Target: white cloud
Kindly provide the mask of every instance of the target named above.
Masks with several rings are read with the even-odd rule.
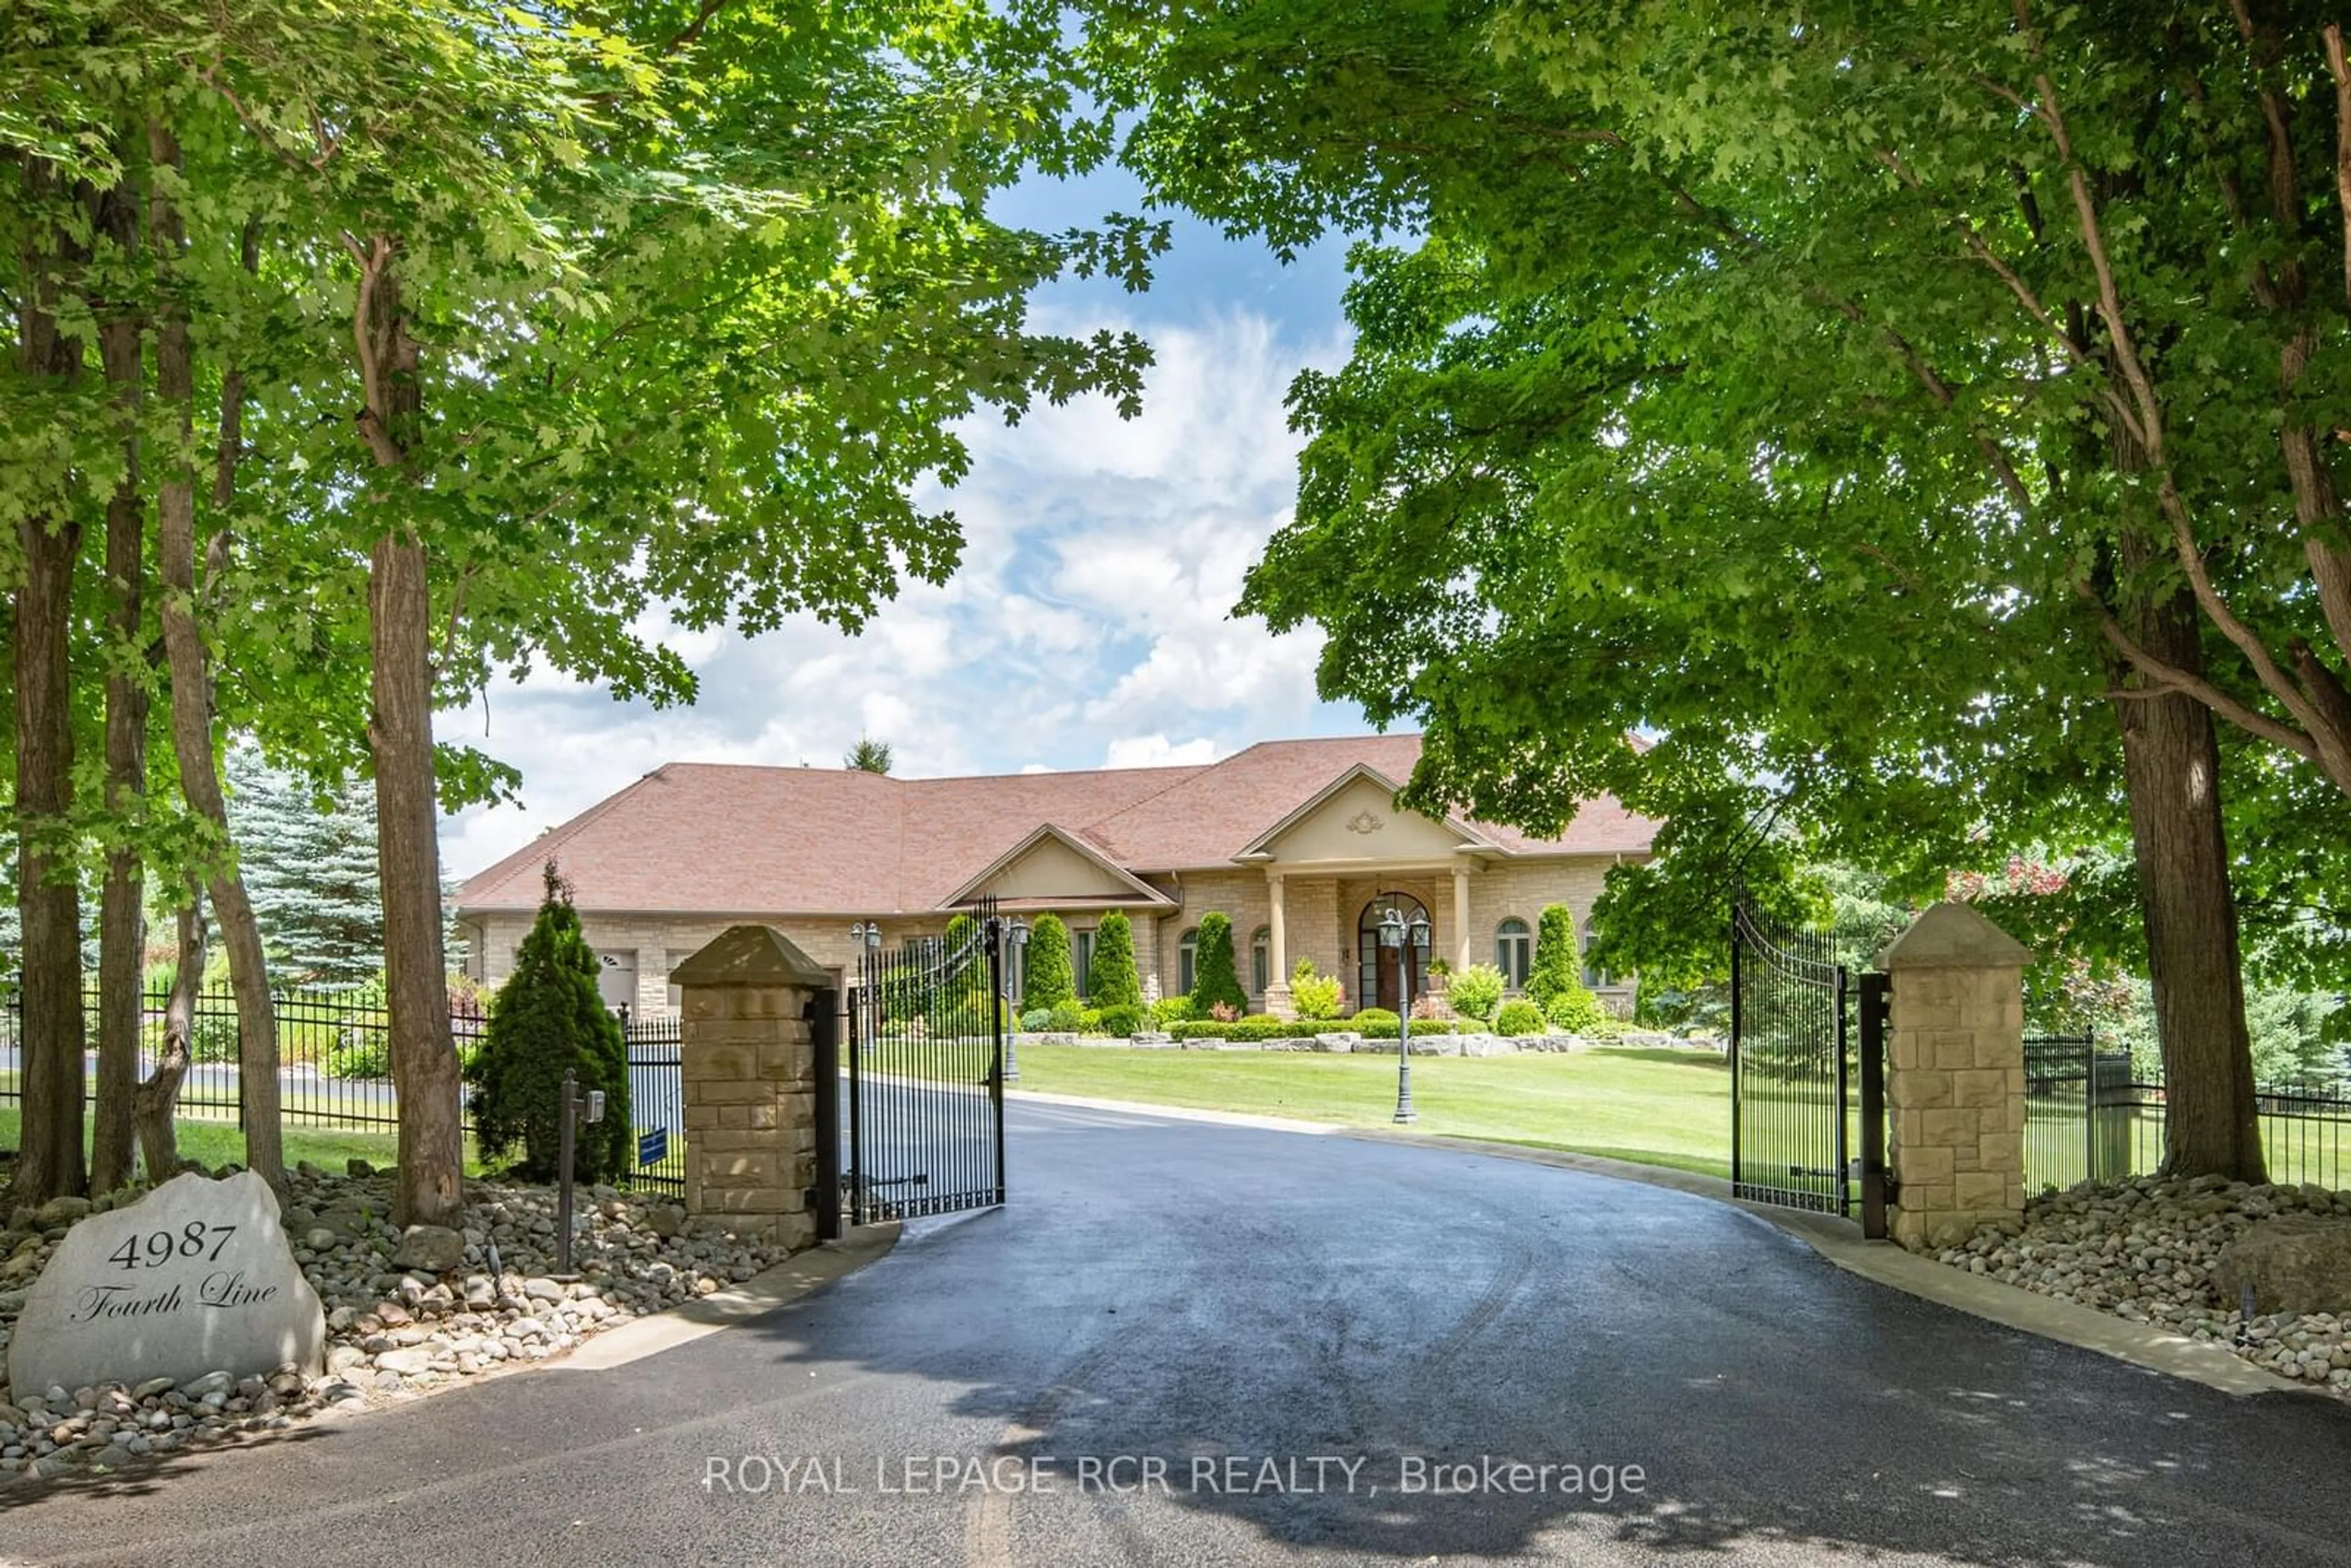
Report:
[[[1198,765],[1217,760],[1220,752],[1214,739],[1204,737],[1173,744],[1164,733],[1113,738],[1107,747],[1104,766],[1113,768]]]
[[[645,622],[697,671],[697,706],[662,713],[542,675],[492,692],[486,736],[479,706],[442,716],[441,737],[477,745],[524,771],[523,806],[468,811],[444,828],[444,864],[467,875],[664,762],[695,760],[835,767],[861,733],[889,742],[901,777],[1206,761],[1265,737],[1363,731],[1360,713],[1314,700],[1311,677],[1321,639],[1309,632],[1274,638],[1259,621],[1228,619],[1246,572],[1293,500],[1297,437],[1288,430],[1282,395],[1300,365],[1335,361],[1341,343],[1295,344],[1261,316],[1222,312],[1183,323],[1040,318],[1047,330],[1135,327],[1156,349],[1142,419],[1125,423],[1102,399],[1036,411],[1016,428],[977,419],[967,432],[975,462],[959,487],[923,497],[953,507],[967,538],[962,568],[946,586],[910,585],[854,639],[803,618],[763,636],[679,632],[657,615]]]

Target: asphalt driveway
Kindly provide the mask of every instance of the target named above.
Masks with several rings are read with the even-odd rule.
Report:
[[[2343,1476],[2351,1456],[2351,1406],[2304,1396],[2238,1398],[1964,1317],[1846,1275],[1763,1221],[1715,1202],[1602,1177],[1445,1150],[1029,1104],[1012,1109],[1012,1207],[913,1228],[893,1254],[791,1308],[622,1367],[525,1373],[141,1475],[0,1490],[0,1561],[149,1563],[1234,1563],[1458,1561],[2246,1564],[2351,1563]]]

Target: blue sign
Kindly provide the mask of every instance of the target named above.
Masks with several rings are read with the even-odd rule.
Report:
[[[637,1140],[637,1160],[640,1166],[656,1165],[665,1160],[667,1149],[667,1132],[665,1128],[640,1134]]]

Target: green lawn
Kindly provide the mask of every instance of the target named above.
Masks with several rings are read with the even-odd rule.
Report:
[[[397,1158],[397,1136],[389,1130],[380,1133],[289,1125],[284,1131],[284,1157],[289,1166],[305,1159],[339,1175],[350,1157],[362,1158],[380,1167],[393,1165]],[[210,1167],[244,1161],[244,1137],[233,1121],[183,1117],[176,1123],[180,1155]],[[20,1115],[15,1103],[0,1104],[0,1150],[13,1151],[18,1146]],[[467,1175],[482,1174],[471,1135],[466,1140]]]
[[[1729,1177],[1729,1073],[1723,1058],[1706,1051],[1595,1048],[1583,1051],[1484,1058],[1416,1057],[1410,1065],[1419,1130],[1577,1152]],[[1025,1046],[1019,1051],[1019,1090],[1261,1114],[1355,1126],[1388,1126],[1395,1108],[1397,1071],[1393,1056]]]

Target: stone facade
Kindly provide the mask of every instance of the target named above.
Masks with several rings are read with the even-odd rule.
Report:
[[[1591,856],[1510,862],[1466,869],[1468,920],[1458,918],[1451,872],[1416,871],[1335,875],[1290,872],[1281,876],[1288,967],[1311,957],[1320,973],[1341,977],[1351,1007],[1361,1005],[1356,925],[1366,904],[1384,894],[1401,892],[1421,900],[1433,925],[1432,953],[1453,965],[1496,962],[1496,930],[1505,919],[1517,918],[1532,933],[1546,903],[1566,903],[1583,937],[1607,871],[1620,856]],[[854,968],[858,951],[849,931],[858,915],[632,916],[581,910],[583,936],[608,965],[607,978],[634,977],[607,987],[607,1003],[627,1002],[637,1018],[670,1017],[681,1005],[669,971],[740,920],[770,926],[835,977]],[[1233,922],[1237,969],[1256,1009],[1287,1015],[1287,972],[1270,973],[1270,998],[1255,986],[1251,950],[1253,936],[1271,925],[1272,882],[1266,869],[1251,868],[1149,875],[1147,883],[1176,903],[1164,912],[1129,911],[1145,996],[1173,994],[1178,986],[1180,943],[1207,912],[1221,911]],[[499,912],[467,918],[467,973],[493,989],[507,978],[532,916]],[[887,944],[944,932],[947,915],[882,919]],[[1599,988],[1603,999],[1629,1013],[1633,993],[1628,982]],[[1098,914],[1064,914],[1074,935],[1092,929]]]
[[[816,1184],[815,1051],[805,1012],[813,991],[831,983],[830,975],[772,927],[742,925],[729,929],[679,967],[670,977],[682,994],[681,1052],[686,1160],[685,1207],[690,1214],[722,1216],[739,1232],[762,1234],[794,1249],[814,1244],[817,1225],[809,1197]]]
[[[1432,930],[1431,953],[1455,966],[1497,962],[1497,929],[1508,918],[1522,921],[1531,937],[1546,904],[1564,903],[1573,915],[1580,939],[1589,932],[1591,911],[1616,856],[1589,856],[1463,867],[1468,919],[1458,914],[1453,872],[1364,870],[1345,875],[1280,871],[1287,967],[1311,957],[1319,973],[1342,978],[1350,1008],[1362,1005],[1357,928],[1364,907],[1384,894],[1401,893],[1418,899],[1428,911]],[[1211,910],[1225,913],[1233,923],[1237,969],[1257,1009],[1287,1016],[1286,971],[1268,975],[1278,994],[1270,997],[1255,988],[1250,946],[1256,932],[1270,929],[1274,868],[1185,873],[1181,878],[1149,878],[1181,904],[1157,918],[1156,951],[1150,956],[1165,995],[1176,987],[1181,940]],[[1629,1011],[1634,992],[1628,982],[1598,988],[1603,998],[1620,1011]]]
[[[1888,1156],[1896,1186],[1889,1228],[1893,1240],[1913,1251],[1962,1243],[1985,1224],[2021,1218],[2024,1200],[2023,1153],[2026,1105],[2021,973],[2031,954],[1965,904],[1942,904],[1925,913],[1887,949],[1881,960],[1892,986],[1886,1097],[1891,1130]]]

